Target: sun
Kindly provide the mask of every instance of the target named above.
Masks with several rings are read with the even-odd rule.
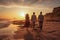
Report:
[[[20,15],[21,17],[25,17],[25,13],[23,12],[21,12]]]
[[[19,15],[18,13],[20,19],[23,20],[25,19],[25,15],[27,13],[24,11],[20,11]]]

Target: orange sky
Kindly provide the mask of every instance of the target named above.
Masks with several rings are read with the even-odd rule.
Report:
[[[41,11],[43,12],[43,16],[44,15],[47,13],[52,12],[53,8],[55,7],[59,7],[60,5],[60,0],[32,0],[34,1],[30,0],[0,0],[0,18],[4,18],[15,19],[24,20],[24,16],[21,16],[26,14],[24,13],[28,13],[30,16],[31,18],[32,13],[35,12],[37,16],[38,16]],[[23,14],[22,15],[22,13],[23,13]]]
[[[24,16],[27,13],[29,14],[30,18],[34,11],[36,13],[36,16],[38,16],[40,12],[42,11],[44,16],[46,13],[48,13],[52,11],[52,8],[35,8],[35,7],[24,7],[23,5],[22,7],[12,7],[12,8],[4,8],[5,9],[0,12],[1,15],[0,15],[0,17],[2,17],[2,18],[9,18],[9,19],[20,19],[20,20],[24,20]],[[3,9],[3,8],[2,9]]]

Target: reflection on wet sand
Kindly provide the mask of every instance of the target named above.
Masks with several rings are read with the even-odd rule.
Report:
[[[28,40],[28,38],[32,39],[30,38],[31,36],[33,40],[56,40],[60,40],[59,36],[60,38],[59,34],[60,35],[59,33],[60,31],[59,32],[60,28],[59,30],[60,26],[59,28],[60,22],[44,22],[43,29],[44,30],[42,32],[40,32],[38,27],[37,30],[32,30],[34,29],[30,27],[29,29],[28,27],[28,32],[25,28],[21,29],[19,26],[19,29],[15,32],[16,34],[15,33],[14,38],[18,39],[22,38],[20,39],[25,39],[27,36],[27,39],[25,40]],[[29,36],[30,36],[30,37],[29,38]],[[35,39],[33,39],[33,38],[34,38]]]
[[[40,31],[39,28],[37,28],[38,30],[33,30],[33,28],[30,27],[30,28],[28,28],[28,31],[26,30],[26,28],[21,28],[21,27],[19,27],[19,25],[13,25],[13,24],[10,24],[9,27],[3,28],[3,29],[0,29],[0,40],[24,40],[25,39],[25,40],[28,40],[30,38],[30,40],[37,40],[37,39],[40,39],[40,40],[60,40],[59,36],[60,37],[60,22],[44,22],[44,25],[43,25],[43,31],[41,32]],[[38,30],[39,30],[39,31]],[[32,38],[32,39],[31,38]],[[33,39],[34,38],[34,39]]]
[[[10,24],[9,27],[4,28],[0,29],[0,39],[2,40],[5,39],[3,40],[13,39],[14,31],[17,31],[17,26],[19,25],[16,25]]]

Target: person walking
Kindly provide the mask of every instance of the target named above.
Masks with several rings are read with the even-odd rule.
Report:
[[[29,14],[26,14],[25,17],[25,22],[24,26],[25,28],[26,26],[27,30],[30,25],[30,23]]]
[[[44,18],[44,15],[43,17],[42,12],[40,12],[40,16],[39,14],[38,18],[39,25],[41,32],[42,30]]]
[[[35,27],[36,20],[36,16],[34,11],[32,17],[31,15],[31,20],[33,28]]]

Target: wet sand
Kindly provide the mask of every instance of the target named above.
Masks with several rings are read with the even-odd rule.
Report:
[[[43,25],[43,29],[41,33],[40,28],[36,28],[38,27],[37,24],[35,29],[34,31],[32,27],[27,28],[29,29],[28,30],[27,32],[26,28],[21,28],[21,25],[19,28],[19,25],[16,25],[10,24],[9,27],[4,28],[0,29],[0,40],[25,40],[23,39],[27,40],[60,40],[60,22],[47,22],[45,21]],[[29,38],[30,38],[31,39],[29,39]]]
[[[44,22],[43,29],[41,33],[38,27],[37,29],[38,29],[38,31],[36,30],[32,30],[34,29],[30,27],[29,29],[28,27],[28,31],[31,33],[29,35],[32,35],[34,39],[35,40],[60,40],[60,22]],[[16,39],[20,39],[18,40],[23,39],[24,39],[24,35],[28,35],[27,33],[28,33],[26,29],[26,28],[21,29],[20,26],[17,32],[16,30],[14,37]],[[28,38],[29,36],[26,37]]]

